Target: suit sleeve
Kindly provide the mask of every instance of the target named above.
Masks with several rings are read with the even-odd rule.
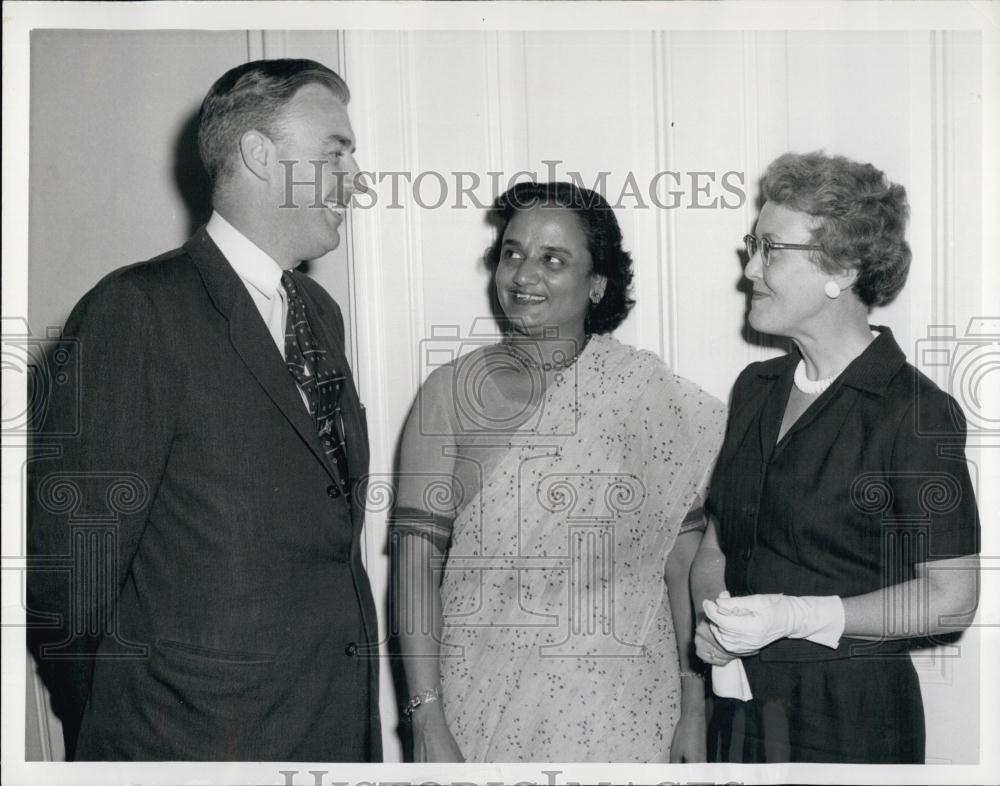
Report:
[[[78,721],[88,694],[94,652],[102,638],[115,638],[115,605],[143,531],[167,459],[171,429],[163,404],[165,378],[154,337],[157,308],[147,295],[119,274],[102,282],[77,305],[67,321],[60,344],[52,351],[53,373],[65,381],[43,401],[45,412],[32,440],[27,476],[29,569],[27,579],[29,641],[58,706],[70,728]]]

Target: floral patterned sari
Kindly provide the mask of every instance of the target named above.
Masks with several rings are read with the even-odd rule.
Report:
[[[655,356],[601,335],[593,337],[574,365],[557,376],[533,409],[513,406],[501,413],[496,393],[465,384],[497,348],[483,349],[461,358],[424,387],[436,403],[423,431],[452,432],[429,451],[450,456],[455,507],[441,589],[444,620],[441,660],[444,708],[451,731],[468,761],[665,761],[680,708],[678,659],[664,576],[666,559],[691,508],[699,508],[722,437],[725,419],[723,405],[690,382],[675,375]],[[492,411],[500,429],[471,428],[468,416],[478,405]],[[402,483],[401,503],[428,508],[430,485],[423,485],[421,501],[412,498],[417,484]],[[439,528],[448,525],[448,515],[435,517]]]

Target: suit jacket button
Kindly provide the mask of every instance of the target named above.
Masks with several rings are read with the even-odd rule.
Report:
[[[742,554],[744,560],[749,561],[752,555],[752,550],[750,546],[746,546]]]
[[[332,484],[327,487],[326,491],[327,495],[331,498],[336,498],[340,496],[340,489],[334,484]]]
[[[357,643],[351,642],[346,646],[345,650],[345,654],[350,657],[355,656],[358,650]]]

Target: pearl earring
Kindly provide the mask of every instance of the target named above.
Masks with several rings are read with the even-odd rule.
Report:
[[[603,293],[593,292],[590,295],[590,299],[592,303],[596,305],[600,302],[603,297]]]
[[[829,280],[824,285],[824,292],[827,297],[831,299],[836,299],[842,293],[836,282]]]

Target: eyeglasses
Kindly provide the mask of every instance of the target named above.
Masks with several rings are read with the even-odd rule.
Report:
[[[748,234],[743,237],[743,240],[748,258],[752,258],[759,250],[764,267],[768,267],[770,263],[770,254],[772,250],[781,250],[785,249],[798,250],[821,250],[822,246],[810,244],[778,243],[770,241],[768,238],[758,238],[752,234]]]

